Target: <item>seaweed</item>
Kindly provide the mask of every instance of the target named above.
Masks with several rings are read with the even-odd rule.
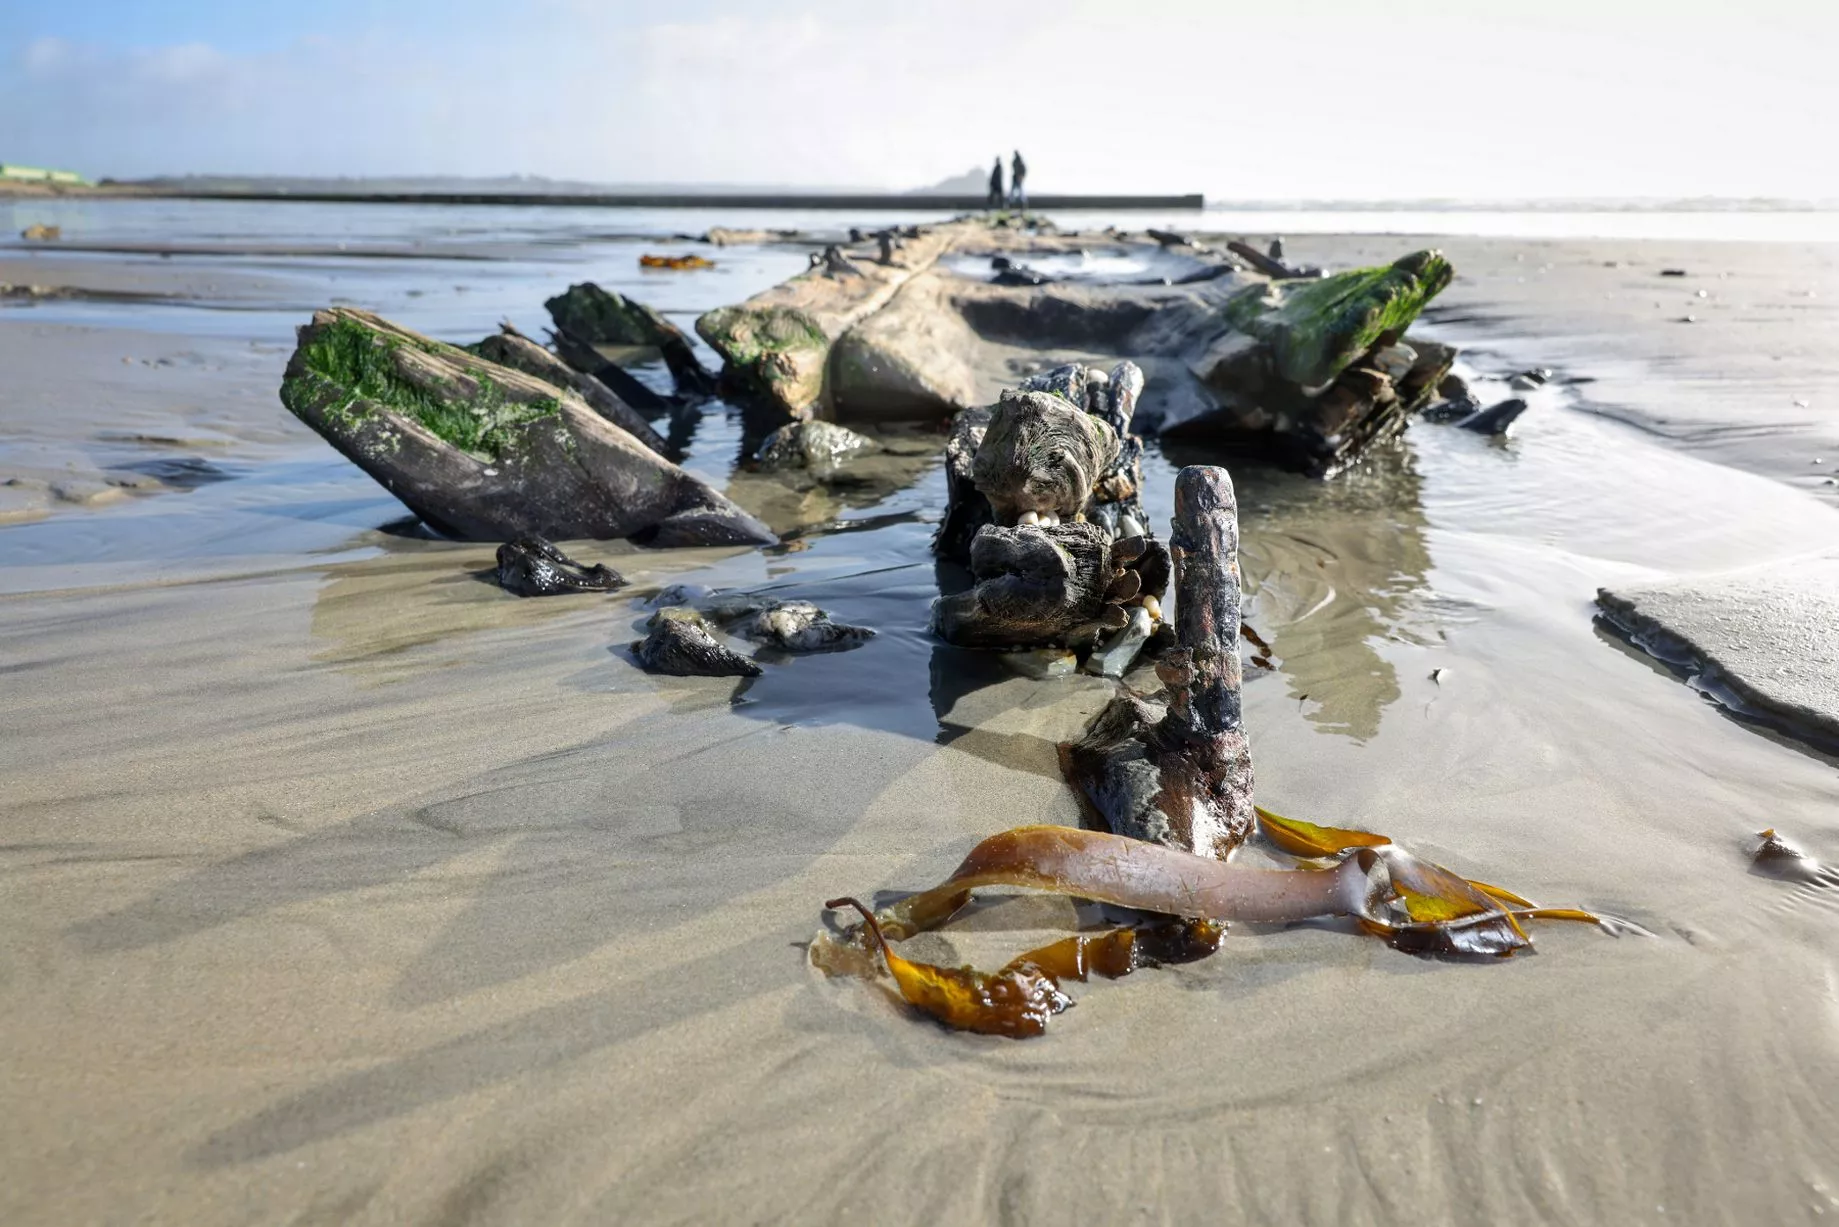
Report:
[[[1115,980],[1142,968],[1192,961],[1215,953],[1224,937],[1225,926],[1209,920],[1165,920],[1139,926],[1120,927],[1097,935],[1074,935],[1018,956],[995,973],[981,973],[968,966],[954,969],[908,960],[894,953],[874,913],[856,899],[846,897],[826,901],[826,909],[850,907],[860,913],[873,946],[881,954],[904,1000],[952,1029],[1019,1038],[1043,1035],[1049,1019],[1074,1004],[1058,985],[1064,979],[1086,982],[1093,973]]]
[[[700,336],[726,360],[730,372],[746,390],[769,397],[782,409],[799,417],[822,397],[831,340],[817,320],[798,308],[786,306],[749,307],[744,305],[720,308],[701,315],[695,325]]]
[[[1073,1004],[1051,976],[1029,965],[1009,966],[994,974],[979,973],[970,968],[951,969],[905,960],[893,952],[873,913],[853,897],[828,900],[826,908],[853,907],[860,913],[903,997],[912,1005],[955,1029],[1020,1038],[1044,1034],[1048,1019]]]
[[[1267,341],[1271,348],[1277,372],[1286,380],[1310,389],[1327,385],[1353,361],[1380,343],[1401,336],[1431,299],[1447,287],[1454,272],[1440,252],[1427,250],[1408,255],[1388,266],[1351,270],[1318,280],[1251,287],[1230,299],[1224,306],[1225,319],[1240,331]]]
[[[354,427],[366,402],[403,415],[459,449],[495,460],[519,440],[521,426],[560,414],[560,399],[546,397],[511,402],[482,366],[468,368],[477,391],[454,387],[442,394],[406,378],[394,357],[409,341],[374,329],[343,313],[334,313],[330,320],[303,337],[298,358],[305,371],[332,386],[343,400],[321,411],[328,417]],[[291,378],[283,383],[282,400],[298,416],[297,397],[305,406],[305,379]],[[467,352],[454,346],[422,347],[429,352],[450,356]]]
[[[1260,829],[1267,839],[1283,851],[1293,856],[1305,858],[1319,858],[1332,857],[1351,848],[1384,846],[1392,842],[1389,837],[1368,832],[1319,826],[1305,821],[1287,819],[1261,807],[1255,807]]]
[[[794,307],[770,306],[766,307],[729,307],[713,310],[698,318],[697,331],[731,363],[750,365],[766,360],[770,355],[805,349],[827,349],[831,341],[819,323],[805,312]]]
[[[680,271],[710,269],[715,267],[714,262],[695,254],[668,256],[646,254],[639,257],[639,263],[642,268]]]
[[[1533,948],[1525,920],[1592,922],[1612,934],[1630,926],[1580,909],[1542,907],[1508,890],[1466,878],[1413,856],[1381,834],[1290,820],[1260,808],[1259,826],[1274,847],[1309,864],[1293,869],[1258,869],[1110,833],[1051,826],[1020,827],[980,841],[946,880],[873,914],[853,899],[832,900],[826,907],[855,906],[907,1001],[953,1028],[1016,1036],[1041,1034],[1050,1015],[1060,1012],[1058,979],[1124,975],[1137,967],[1212,954],[1229,920],[1282,922],[1341,916],[1407,954],[1464,958],[1504,958]],[[1159,915],[1164,919],[1095,936],[1076,935],[1019,957],[991,976],[968,967],[952,970],[901,960],[888,943],[943,925],[966,904],[975,888],[1014,886],[1089,899]],[[833,974],[866,972],[838,950],[865,945],[861,930],[837,940],[822,937],[812,948],[813,961]]]
[[[1216,953],[1226,934],[1226,924],[1206,919],[1168,919],[1145,924],[1120,927],[1094,935],[1076,934],[1018,956],[1007,967],[1031,966],[1057,980],[1071,979],[1085,982],[1093,972],[1108,979],[1118,979],[1142,968],[1194,961]]]

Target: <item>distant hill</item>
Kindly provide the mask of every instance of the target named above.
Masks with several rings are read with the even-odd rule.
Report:
[[[930,186],[913,189],[904,194],[927,196],[981,196],[987,191],[989,179],[989,168],[973,167],[962,174],[944,179]]]

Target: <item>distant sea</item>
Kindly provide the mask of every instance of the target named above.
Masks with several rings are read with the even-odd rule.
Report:
[[[699,235],[713,225],[741,229],[796,229],[824,237],[858,226],[864,229],[939,221],[951,211],[926,207],[924,195],[915,195],[912,210],[677,208],[615,208],[571,204],[570,191],[556,191],[553,205],[498,205],[320,204],[296,201],[216,201],[120,197],[0,198],[0,236],[39,222],[64,226],[66,239],[146,241],[181,232],[227,239],[361,238],[384,241],[409,237],[515,241],[521,237],[626,237],[656,239]],[[1479,202],[1220,202],[1201,209],[1123,212],[1055,210],[1051,216],[1063,229],[1143,231],[1146,227],[1252,235],[1315,234],[1387,234],[1434,236],[1839,242],[1839,205],[1760,200],[1697,200],[1693,201]],[[388,190],[451,191],[453,183],[388,184]],[[342,182],[318,186],[358,192],[379,184]],[[239,189],[258,190],[270,185],[241,182]]]

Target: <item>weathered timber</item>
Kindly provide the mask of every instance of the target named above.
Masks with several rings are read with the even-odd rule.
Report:
[[[506,541],[526,537],[563,539],[627,537],[654,546],[774,543],[773,533],[721,494],[669,462],[590,408],[576,393],[353,309],[333,307],[302,327],[280,391],[284,405],[437,530],[461,539]]]
[[[1079,740],[1060,745],[1062,769],[1092,819],[1113,832],[1204,855],[1223,857],[1245,840],[1254,822],[1252,769],[1241,704],[1242,677],[1238,651],[1241,606],[1236,501],[1230,477],[1222,468],[1191,466],[1178,474],[1171,546],[1175,566],[1177,648],[1158,662],[1157,673],[1168,689],[1153,698],[1122,692],[1095,716]]]

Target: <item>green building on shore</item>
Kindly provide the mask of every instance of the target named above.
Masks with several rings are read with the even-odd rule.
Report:
[[[88,185],[90,181],[73,171],[48,169],[0,162],[0,181],[49,183],[63,185]]]

